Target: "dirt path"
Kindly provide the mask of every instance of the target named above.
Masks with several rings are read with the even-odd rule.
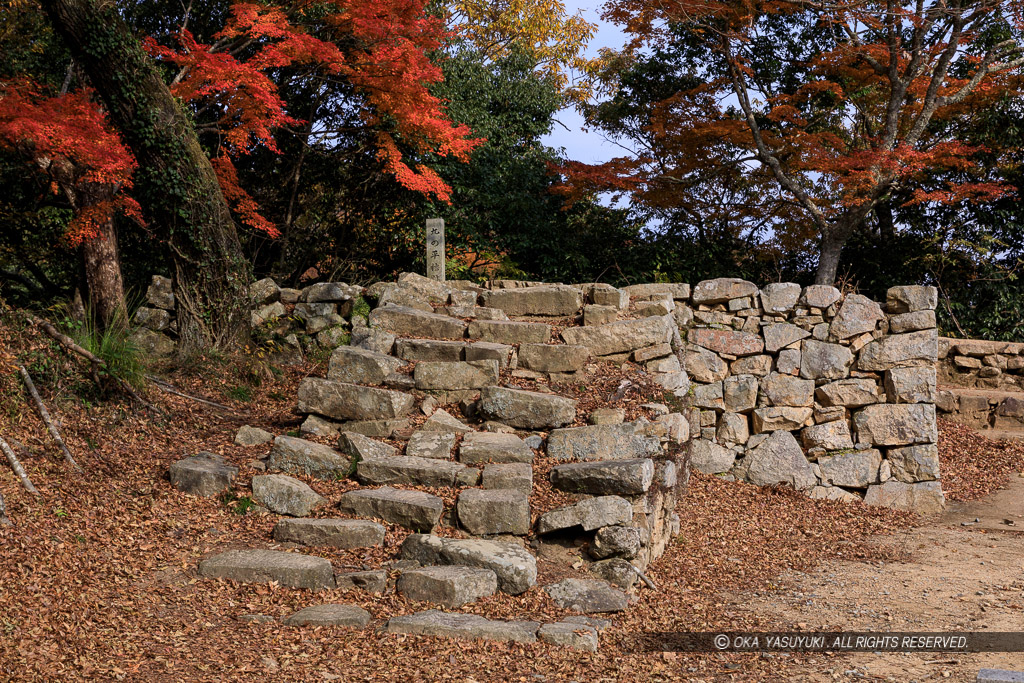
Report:
[[[1024,477],[1014,476],[1008,488],[973,503],[952,504],[946,512],[907,532],[878,539],[898,551],[899,562],[832,561],[809,573],[792,572],[780,577],[780,590],[729,597],[736,609],[753,611],[774,619],[782,630],[948,631],[1021,631],[1024,639]],[[818,654],[804,655],[788,680],[805,682],[861,680],[916,681],[937,680],[974,681],[980,667],[1024,671],[1024,653],[990,653],[965,655],[864,653],[831,656]]]

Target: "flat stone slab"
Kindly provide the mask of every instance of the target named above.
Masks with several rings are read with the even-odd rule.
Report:
[[[426,337],[438,339],[463,339],[467,324],[461,320],[447,316],[422,311],[408,307],[389,304],[372,310],[369,317],[370,325],[403,337]]]
[[[531,343],[546,343],[551,339],[552,326],[542,323],[521,322],[498,320],[478,320],[471,321],[468,328],[468,336],[479,341],[511,345]]]
[[[466,346],[465,342],[431,340],[433,339],[399,339],[396,343],[396,354],[399,358],[410,361],[446,361],[450,362],[463,360]]]
[[[329,560],[324,558],[280,551],[255,549],[253,550],[233,550],[224,552],[201,561],[198,568],[200,575],[209,578],[225,578],[244,583],[265,583],[276,582],[284,586],[317,590],[334,588],[335,584],[333,568]]]
[[[618,496],[602,496],[584,500],[543,514],[538,521],[537,532],[543,534],[579,526],[585,531],[611,525],[628,525],[632,523],[633,511],[630,502]]]
[[[525,535],[529,532],[531,521],[529,504],[527,495],[520,491],[512,489],[466,489],[459,494],[456,507],[459,525],[473,535],[483,535],[502,534]]]
[[[381,458],[393,456],[398,452],[396,448],[388,444],[372,439],[365,435],[355,432],[342,431],[339,441],[339,448],[356,461],[374,458]]]
[[[291,626],[342,626],[356,628],[365,628],[372,618],[369,612],[355,605],[337,604],[324,604],[307,607],[285,618],[282,623]]]
[[[335,579],[337,589],[344,591],[351,590],[363,590],[372,593],[383,594],[387,587],[387,572],[383,570],[364,570],[356,571],[336,572]]]
[[[564,344],[555,345],[545,344],[522,344],[519,348],[518,359],[519,367],[542,372],[573,372],[582,369],[590,358],[590,352],[587,347]]]
[[[377,489],[366,489],[347,492],[341,496],[338,506],[343,511],[362,517],[373,517],[417,531],[430,531],[438,524],[443,510],[443,500],[426,492],[401,490],[389,487],[382,487]]]
[[[432,566],[404,571],[397,581],[397,590],[412,600],[435,603],[450,608],[458,607],[493,594],[497,591],[497,575],[489,569],[461,566]]]
[[[478,615],[458,613],[448,613],[435,610],[429,610],[423,612],[391,618],[385,626],[385,630],[391,633],[436,636],[466,639],[477,639],[531,643],[536,641],[540,626],[539,622],[489,620]]]
[[[671,339],[671,324],[663,316],[652,316],[635,320],[618,321],[602,325],[583,327],[570,327],[562,330],[561,335],[566,344],[588,347],[593,356],[602,356],[630,352],[667,342]]]
[[[211,497],[230,487],[238,473],[239,468],[226,464],[222,456],[207,452],[202,452],[197,455],[180,460],[172,464],[169,468],[169,477],[172,485],[178,490],[194,495],[204,497]]]
[[[365,459],[357,464],[356,477],[361,483],[374,485],[395,484],[404,484],[416,486],[441,487],[455,487],[461,484],[474,484],[480,473],[474,468],[469,468],[461,464],[444,460],[406,456],[391,456],[389,457]]]
[[[433,432],[421,430],[411,434],[405,452],[406,456],[446,460],[450,458],[452,449],[455,445],[456,437],[455,433]]]
[[[298,390],[298,411],[304,413],[314,413],[337,420],[349,420],[356,421],[390,419],[402,417],[411,412],[414,406],[414,398],[410,395],[402,392],[314,377],[307,377],[300,384]]]
[[[596,628],[585,624],[565,622],[564,621],[542,625],[537,634],[541,641],[550,644],[588,652],[596,652],[598,648],[598,632]]]
[[[628,598],[625,593],[611,586],[605,581],[594,579],[577,579],[569,578],[547,586],[543,589],[560,607],[583,613],[603,613],[624,611],[628,606]]]
[[[561,317],[575,315],[584,303],[580,288],[563,285],[543,285],[530,287],[492,290],[483,293],[483,302],[485,306],[499,309],[512,316],[538,316]]]
[[[537,577],[536,558],[519,545],[482,539],[455,539],[423,534],[414,534],[407,537],[402,546],[402,558],[415,560],[424,565],[459,565],[489,569],[497,575],[499,590],[514,595],[524,592],[534,585]]]
[[[534,452],[524,441],[514,434],[504,433],[472,432],[465,435],[459,449],[459,461],[468,464],[476,464],[489,462],[500,463],[532,463],[534,459]]]
[[[350,383],[361,384],[382,385],[387,377],[398,370],[404,363],[400,360],[392,356],[361,348],[349,346],[339,346],[330,357],[327,375],[329,379]]]
[[[252,446],[259,445],[273,441],[274,435],[268,431],[248,425],[245,425],[237,431],[234,441],[235,444],[241,446]]]
[[[478,360],[474,361],[421,361],[417,363],[413,374],[416,388],[425,391],[440,391],[478,389],[495,384],[498,380],[498,362],[494,360]]]
[[[556,488],[565,491],[598,495],[641,495],[647,492],[653,482],[655,470],[654,461],[648,458],[637,459],[605,461],[559,465],[553,468],[550,475],[552,485]]]
[[[1024,672],[1004,670],[986,669],[980,669],[975,683],[1024,683]]]
[[[320,546],[346,549],[372,547],[382,545],[385,535],[385,528],[380,524],[367,520],[333,519],[310,519],[280,519],[273,529],[274,541],[298,543],[309,546]]]
[[[251,483],[253,498],[256,502],[275,513],[299,517],[306,517],[317,507],[325,503],[325,499],[303,482],[287,475],[275,474],[254,476]]]
[[[281,435],[275,439],[267,464],[268,468],[309,475],[322,479],[332,480],[346,476],[351,470],[351,462],[349,458],[327,446],[300,438]]]
[[[547,441],[547,455],[556,460],[604,460],[627,459],[650,457],[661,453],[662,449],[659,437],[643,434],[636,422],[617,424],[605,424],[556,429],[551,432]]]
[[[481,396],[478,406],[480,413],[487,419],[502,422],[516,428],[527,429],[543,429],[563,426],[575,421],[577,401],[560,396],[495,386],[481,389]]]
[[[533,482],[533,470],[531,465],[526,463],[501,463],[484,465],[481,484],[484,489],[516,489],[527,495],[532,494]]]

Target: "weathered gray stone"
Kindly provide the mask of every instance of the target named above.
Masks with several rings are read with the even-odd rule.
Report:
[[[689,284],[683,283],[641,283],[643,284],[628,285],[622,289],[633,299],[649,299],[662,295],[675,300],[687,300],[690,296],[690,288]],[[595,299],[595,303],[602,303],[602,302]]]
[[[513,345],[518,344],[537,343],[542,344],[548,342],[551,337],[551,326],[543,323],[530,322],[474,320],[469,324],[468,337],[482,341]]]
[[[146,293],[146,300],[152,307],[165,310],[175,310],[175,297],[173,293],[172,282],[170,278],[157,275],[153,275],[151,279],[151,283]]]
[[[337,507],[347,513],[364,517],[373,517],[417,531],[423,530],[428,531],[438,524],[443,510],[443,502],[440,498],[423,492],[395,489],[388,486],[377,489],[363,489],[346,492],[341,497]]]
[[[832,485],[850,488],[864,488],[879,482],[879,470],[882,460],[881,453],[875,449],[868,449],[855,451],[844,452],[829,456],[818,457],[818,463],[823,481]]]
[[[975,683],[1024,683],[1024,672],[1020,671],[1000,670],[987,668],[983,668],[979,670]]]
[[[144,355],[149,357],[164,358],[173,355],[176,349],[176,343],[171,338],[164,334],[148,329],[143,326],[132,331],[130,338],[133,343],[137,346]]]
[[[729,367],[721,357],[703,347],[688,345],[683,361],[684,369],[696,381],[706,383],[724,380],[729,372]]]
[[[335,572],[336,586],[338,590],[346,591],[351,590],[361,590],[378,594],[385,593],[388,580],[386,570],[365,570],[357,571]]]
[[[890,335],[869,343],[860,351],[858,366],[859,370],[872,371],[886,370],[895,367],[917,366],[933,364],[937,358],[938,350],[938,342],[937,331],[933,329],[903,334]]]
[[[660,415],[655,418],[655,424],[659,425],[663,425],[667,432],[666,436],[672,441],[678,444],[684,444],[689,441],[690,431],[689,419],[684,415],[680,413],[668,413],[670,414]]]
[[[690,467],[707,474],[715,474],[727,472],[734,466],[736,458],[736,452],[707,439],[693,439],[690,448]]]
[[[730,370],[732,375],[751,375],[757,377],[763,377],[768,375],[772,367],[772,357],[768,355],[757,355],[741,358],[731,363]],[[687,369],[692,376],[694,374],[687,364]],[[700,379],[694,375],[694,379],[701,381],[705,381]]]
[[[823,448],[828,451],[854,448],[848,424],[845,420],[837,420],[806,427],[800,432],[804,449]]]
[[[397,449],[389,444],[377,441],[359,433],[345,431],[340,436],[338,449],[350,456],[353,462],[377,458],[386,458],[397,455]]]
[[[249,425],[245,425],[237,431],[234,441],[235,444],[241,446],[252,446],[259,445],[273,441],[274,435],[267,431]]]
[[[503,310],[509,316],[541,316],[564,317],[575,315],[583,305],[582,293],[577,287],[551,285],[545,286],[491,290],[483,294],[483,305]]]
[[[459,448],[459,461],[468,464],[478,464],[487,462],[502,463],[531,463],[534,458],[534,452],[516,434],[506,433],[471,432],[466,434]]]
[[[400,360],[391,356],[364,349],[347,346],[341,346],[334,350],[329,360],[328,375],[329,379],[347,383],[381,385],[387,377],[398,370],[404,364]]]
[[[593,579],[579,579],[569,578],[544,587],[545,592],[562,608],[584,613],[596,613],[617,612],[625,610],[628,605],[628,599],[625,593],[614,588],[604,581]]]
[[[377,302],[378,306],[385,306],[389,305],[401,306],[426,312],[433,313],[434,309],[428,298],[422,295],[413,289],[397,284],[389,284],[382,292]]]
[[[945,506],[945,498],[938,481],[933,481],[910,484],[894,480],[890,480],[882,484],[869,487],[864,500],[865,504],[900,509],[922,514],[941,512]]]
[[[549,435],[547,442],[547,456],[555,460],[611,460],[648,457],[662,453],[662,449],[659,438],[648,434],[642,424],[635,422],[617,424],[593,425],[553,430]]]
[[[779,352],[776,363],[776,369],[779,373],[791,375],[798,375],[800,369],[802,354],[800,350],[796,349],[785,349]]]
[[[936,480],[940,476],[938,448],[934,443],[898,448],[892,448],[888,450],[886,456],[890,464],[893,478],[906,483]]]
[[[825,309],[837,302],[841,299],[841,294],[839,290],[833,286],[821,285],[814,285],[804,288],[800,302],[810,307],[821,309]]]
[[[371,619],[370,613],[359,606],[343,604],[324,604],[307,607],[285,618],[282,623],[289,626],[341,626],[361,629],[366,627]]]
[[[919,311],[905,313],[892,316],[889,321],[889,331],[893,334],[898,334],[936,328],[936,315],[934,310],[921,310]]]
[[[414,378],[418,389],[427,391],[436,390],[449,390],[476,389],[495,384],[498,379],[498,362],[494,360],[483,360],[466,362],[439,362],[425,361],[417,363],[414,372]]]
[[[533,480],[533,474],[532,465],[525,463],[500,463],[484,465],[481,486],[485,489],[515,489],[527,495],[532,494]]]
[[[543,534],[579,526],[586,532],[605,526],[614,525],[628,525],[632,523],[633,513],[631,504],[626,500],[618,496],[604,496],[587,499],[543,514],[538,521],[537,532]]]
[[[857,441],[875,445],[898,446],[937,442],[938,438],[934,404],[876,404],[865,407],[853,415],[853,422]]]
[[[856,494],[836,486],[814,486],[808,493],[808,497],[813,499],[845,502],[862,503],[862,498]]]
[[[619,309],[614,306],[604,305],[589,304],[584,306],[583,323],[585,327],[599,326],[609,324],[617,320]]]
[[[384,330],[376,328],[358,327],[353,327],[351,335],[351,346],[368,350],[383,354],[390,354],[396,342],[396,336],[393,334]]]
[[[415,291],[433,303],[440,304],[447,302],[452,290],[452,283],[448,283],[424,276],[417,273],[407,272],[401,274],[398,279],[398,283]]]
[[[614,586],[626,591],[631,590],[639,579],[636,568],[626,560],[621,558],[609,558],[592,563],[589,568],[591,573],[609,582]]]
[[[360,483],[376,485],[393,484],[434,487],[457,487],[468,474],[464,465],[444,460],[395,455],[390,457],[378,457],[362,460],[357,464],[356,477]]]
[[[596,652],[598,648],[598,633],[596,629],[587,625],[562,622],[556,622],[541,626],[537,633],[539,639],[543,642],[561,647],[566,647],[576,650],[591,652]]]
[[[877,385],[874,381],[867,379],[846,379],[829,383],[817,388],[815,393],[818,401],[825,406],[833,406],[855,408],[873,404],[878,402]]]
[[[249,285],[249,294],[253,304],[259,306],[271,303],[277,301],[280,297],[280,289],[276,282],[271,278],[264,278]]]
[[[590,357],[589,350],[586,346],[538,344],[522,344],[519,349],[518,359],[519,367],[542,372],[573,372],[582,369]]]
[[[467,433],[473,431],[472,428],[465,424],[442,409],[437,409],[422,426],[422,431],[458,434]]]
[[[231,486],[239,471],[237,467],[226,464],[222,455],[206,452],[201,453],[172,463],[169,468],[169,476],[172,486],[179,490],[189,494],[204,497],[210,497],[215,496]]]
[[[273,550],[231,550],[208,558],[200,562],[198,569],[200,575],[209,578],[224,578],[244,583],[265,583],[276,582],[283,586],[316,590],[333,588],[335,584],[333,568],[329,560],[324,558]]]
[[[762,308],[768,313],[786,313],[794,309],[799,299],[801,292],[800,285],[793,283],[772,283],[767,285],[761,290],[760,295]]]
[[[536,583],[537,573],[535,557],[518,545],[483,539],[455,539],[423,534],[412,534],[403,542],[401,552],[403,559],[415,560],[424,565],[459,565],[489,569],[497,575],[499,589],[503,592],[516,595],[526,591]]]
[[[455,433],[429,432],[420,430],[411,435],[407,444],[405,454],[412,457],[427,458],[446,460],[450,458],[452,449],[455,444],[456,437]]]
[[[410,395],[401,392],[313,377],[307,377],[300,384],[298,390],[298,411],[304,413],[316,413],[326,417],[341,420],[375,420],[402,417],[411,412],[414,406],[414,398]]]
[[[632,352],[639,349],[670,341],[674,325],[665,317],[654,316],[632,320],[624,320],[591,327],[568,327],[562,330],[561,335],[566,344],[586,346],[593,356],[602,356]]]
[[[529,531],[531,523],[529,502],[526,493],[513,489],[466,489],[459,494],[456,506],[459,525],[473,535],[505,534],[526,535]]]
[[[741,331],[710,328],[694,328],[689,331],[687,341],[720,354],[727,354],[738,357],[761,354],[765,349],[764,341],[759,335]]]
[[[408,418],[353,421],[342,423],[338,429],[339,437],[341,431],[358,434],[373,438],[393,438],[396,433],[406,431],[410,424]]]
[[[513,354],[514,348],[512,345],[481,341],[468,344],[465,351],[466,361],[477,361],[492,360],[497,362],[499,367],[503,369],[509,367]]]
[[[640,495],[647,492],[653,481],[655,468],[652,460],[647,458],[611,460],[585,463],[573,463],[555,466],[551,471],[550,477],[552,485],[557,489],[577,493],[600,495]]]
[[[416,635],[438,636],[451,638],[476,639],[530,643],[536,642],[536,635],[541,625],[536,622],[505,621],[489,620],[478,615],[459,613],[447,613],[434,610],[430,610],[409,615],[393,617],[388,621],[385,629],[389,632]]]
[[[624,422],[625,414],[621,409],[613,408],[596,408],[588,417],[588,423],[592,425],[622,424]]]
[[[753,428],[755,433],[773,432],[777,430],[797,430],[804,426],[813,417],[813,409],[809,407],[776,406],[757,409],[753,411]]]
[[[781,483],[788,483],[798,490],[808,489],[818,483],[811,466],[793,435],[788,431],[780,430],[772,433],[756,447],[749,451],[745,459],[747,467],[747,477],[752,483],[763,486]]]
[[[157,308],[141,307],[137,309],[133,319],[134,324],[144,327],[155,332],[160,332],[168,329],[173,321],[173,316],[169,311]],[[276,307],[270,306],[266,307],[276,314],[279,306],[282,310],[278,317],[284,312],[278,303]],[[264,318],[260,318],[259,322],[255,322],[254,326],[262,323]],[[253,313],[254,319],[258,316],[258,313]]]
[[[808,339],[803,341],[801,356],[800,376],[806,379],[816,380],[823,379],[842,379],[847,377],[854,358],[849,348],[841,345],[822,342],[817,340]]]
[[[396,355],[400,358],[409,361],[440,361],[451,362],[463,360],[466,343],[457,341],[444,341],[428,339],[400,339],[396,341],[395,348]]]
[[[352,460],[327,446],[295,437],[282,435],[275,438],[267,463],[268,468],[281,470],[286,472],[301,473],[323,479],[335,479],[349,475]]]
[[[482,389],[478,408],[483,418],[499,421],[514,427],[525,429],[543,429],[559,427],[574,421],[576,413],[576,401],[558,396],[516,389],[493,386]]]
[[[694,386],[692,399],[692,403],[694,407],[710,410],[721,411],[725,410],[722,382],[715,382],[707,384]]]
[[[439,339],[462,339],[465,335],[467,324],[459,319],[406,307],[389,305],[375,309],[370,313],[369,322],[372,327],[378,327],[399,336],[416,337],[429,337]]]
[[[361,296],[362,288],[354,285],[350,285],[342,282],[325,282],[311,285],[302,290],[300,301],[313,303],[320,302],[334,302],[345,301]]]
[[[794,343],[811,336],[811,332],[790,323],[777,323],[764,327],[763,332],[765,343],[765,350],[771,353],[775,353],[784,348]]]
[[[937,393],[937,379],[935,366],[925,367],[894,368],[885,372],[885,387],[889,403],[935,403]]]
[[[839,309],[829,328],[830,334],[834,339],[844,340],[861,334],[873,332],[878,324],[885,316],[878,304],[865,296],[857,294],[848,294]]]
[[[750,434],[748,421],[746,416],[738,413],[730,412],[726,412],[720,417],[716,433],[717,439],[720,443],[734,445],[740,445],[745,444],[748,439]]]
[[[896,314],[936,309],[937,304],[937,288],[929,286],[898,286],[889,288],[887,292],[886,303],[887,309],[890,314]]]
[[[638,527],[614,525],[603,527],[597,530],[594,539],[589,548],[589,553],[597,559],[604,559],[610,557],[620,557],[627,560],[635,558],[640,553],[642,542],[642,532]]]
[[[337,307],[335,303],[300,303],[295,305],[292,315],[307,324],[316,319],[336,315]]]
[[[396,589],[410,599],[438,604],[450,608],[455,608],[475,601],[482,597],[493,595],[497,590],[497,577],[493,571],[482,568],[458,566],[432,566],[403,571],[397,582]]]
[[[320,546],[346,549],[378,546],[382,544],[385,536],[385,529],[382,525],[368,520],[326,519],[308,518],[304,519],[280,519],[273,529],[273,539],[279,543],[290,542],[310,546]]]
[[[694,304],[712,304],[723,303],[733,299],[753,296],[759,293],[757,286],[750,282],[736,278],[719,278],[699,282],[692,290],[691,299]]]
[[[813,381],[808,379],[799,379],[791,375],[773,373],[761,381],[760,385],[769,406],[787,406],[804,407],[812,405],[815,387]]]
[[[273,512],[296,517],[307,517],[315,508],[325,504],[326,500],[314,491],[305,483],[286,475],[273,474],[253,476],[251,484],[254,501]]]

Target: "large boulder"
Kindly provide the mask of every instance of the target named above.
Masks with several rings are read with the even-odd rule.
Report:
[[[169,476],[172,486],[179,490],[189,494],[204,497],[210,497],[215,496],[231,486],[239,471],[237,467],[227,464],[221,455],[208,452],[200,452],[199,454],[174,462],[169,468]]]
[[[413,396],[401,392],[313,377],[307,377],[300,384],[298,390],[298,411],[304,413],[313,413],[338,420],[376,420],[403,417],[412,411],[415,402]]]
[[[747,476],[752,483],[764,486],[782,483],[789,484],[798,490],[808,489],[817,484],[817,479],[811,466],[793,435],[788,431],[780,430],[772,433],[746,456]]]
[[[550,477],[552,485],[557,489],[574,493],[581,493],[597,495],[641,495],[647,492],[653,482],[655,470],[653,459],[645,458],[638,459],[614,460],[585,463],[573,463],[555,466],[551,471]]]
[[[339,346],[331,355],[329,362],[327,375],[329,379],[348,383],[361,384],[380,385],[403,365],[402,361],[392,356],[379,353],[365,349],[348,346]]]
[[[482,389],[478,409],[485,419],[495,420],[520,429],[545,429],[559,427],[574,422],[576,415],[576,401],[559,396],[503,387],[493,386]]]
[[[562,339],[568,344],[588,347],[593,356],[603,356],[630,352],[670,341],[674,325],[665,316],[653,316],[634,320],[617,321],[608,324],[588,327],[567,327],[561,331]]]
[[[525,592],[536,583],[537,575],[536,558],[519,545],[483,539],[456,539],[424,534],[410,534],[402,544],[401,555],[403,559],[417,561],[424,565],[457,565],[490,569],[497,576],[498,588],[503,592],[515,595]]]
[[[649,457],[662,453],[662,448],[658,437],[647,434],[644,426],[634,422],[615,424],[593,425],[552,430],[548,437],[547,444],[547,455],[554,460],[612,460]]]
[[[373,517],[417,531],[430,531],[439,523],[443,508],[442,498],[424,492],[395,489],[387,486],[377,489],[363,489],[346,492],[341,497],[337,507],[344,512],[362,517]]]
[[[306,517],[316,508],[326,503],[325,499],[310,488],[307,484],[290,476],[278,474],[253,476],[251,484],[254,501],[273,512],[294,517]]]
[[[865,407],[854,414],[853,420],[857,441],[881,446],[900,446],[918,444],[936,443],[938,439],[934,404],[876,404]]]
[[[388,305],[371,310],[369,321],[370,325],[400,336],[411,337],[427,337],[439,339],[463,339],[468,324],[459,319],[402,306]]]
[[[575,287],[552,285],[511,289],[490,290],[483,294],[483,302],[485,306],[502,310],[510,316],[540,316],[563,317],[575,315],[583,304],[581,290]]]
[[[295,437],[282,435],[276,437],[267,462],[267,468],[308,475],[323,479],[336,479],[348,475],[351,470],[351,459],[327,446]]]

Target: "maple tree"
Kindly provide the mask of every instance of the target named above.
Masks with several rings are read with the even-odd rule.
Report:
[[[608,64],[603,81],[612,98],[589,112],[592,121],[637,145],[638,154],[596,167],[567,169],[576,178],[565,191],[583,192],[611,188],[630,192],[641,201],[660,207],[679,206],[698,213],[707,204],[700,194],[738,193],[736,202],[710,202],[712,215],[743,215],[791,246],[817,242],[817,283],[833,283],[845,242],[869,222],[891,218],[892,200],[922,205],[993,201],[1010,189],[987,170],[998,165],[999,146],[966,143],[960,131],[988,105],[1019,93],[1024,52],[1021,46],[1021,6],[1014,1],[896,3],[859,0],[745,2],[690,0],[610,0],[604,17],[622,25],[633,41]],[[622,100],[629,98],[629,80],[645,69],[657,95],[645,115],[635,109],[622,114]],[[942,185],[927,185],[946,171]]]

